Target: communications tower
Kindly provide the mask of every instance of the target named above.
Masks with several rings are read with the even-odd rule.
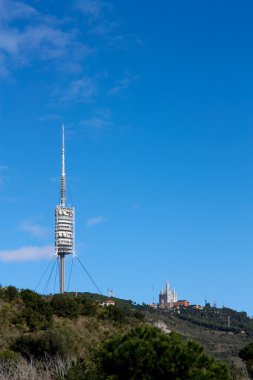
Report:
[[[74,241],[75,243],[74,234],[74,217],[75,215],[73,207],[66,207],[66,184],[65,161],[65,154],[64,131],[64,126],[62,126],[62,163],[61,186],[61,200],[60,205],[57,205],[55,211],[55,250],[59,264],[59,281],[60,293],[64,293],[65,289],[65,255],[74,254]]]

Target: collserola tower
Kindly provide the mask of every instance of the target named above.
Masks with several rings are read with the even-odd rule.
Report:
[[[75,254],[75,244],[74,225],[75,213],[73,207],[66,207],[66,184],[65,161],[65,153],[64,130],[64,125],[62,128],[62,163],[61,186],[61,198],[60,205],[57,205],[55,211],[55,252],[57,256],[59,265],[59,283],[60,293],[65,293],[65,256],[69,254]]]

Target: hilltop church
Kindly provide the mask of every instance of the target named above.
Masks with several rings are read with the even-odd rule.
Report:
[[[178,300],[177,294],[174,288],[173,292],[170,287],[169,281],[166,281],[166,286],[164,291],[161,290],[159,294],[159,302],[158,306],[159,308],[170,309],[180,309],[181,307],[186,308],[190,306],[190,302],[186,300]]]
[[[163,291],[161,290],[159,294],[159,306],[168,307],[172,307],[177,301],[177,294],[174,288],[173,292],[170,288],[170,285],[168,279],[166,283],[165,291]]]

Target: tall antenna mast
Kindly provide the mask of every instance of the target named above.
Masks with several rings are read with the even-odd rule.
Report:
[[[61,201],[60,205],[56,207],[55,214],[55,250],[59,260],[59,277],[60,293],[65,293],[65,254],[74,254],[74,208],[70,207],[66,207],[66,184],[65,161],[65,153],[64,130],[64,126],[62,126],[62,162],[61,185]]]
[[[62,127],[62,166],[61,183],[61,206],[64,207],[65,207],[66,201],[66,182],[65,165],[65,150],[64,133],[64,124]]]

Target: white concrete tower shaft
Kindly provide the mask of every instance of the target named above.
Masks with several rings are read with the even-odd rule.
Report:
[[[60,275],[59,281],[60,288],[60,292],[62,295],[65,291],[65,254],[63,253],[59,253],[60,267],[59,275]]]

